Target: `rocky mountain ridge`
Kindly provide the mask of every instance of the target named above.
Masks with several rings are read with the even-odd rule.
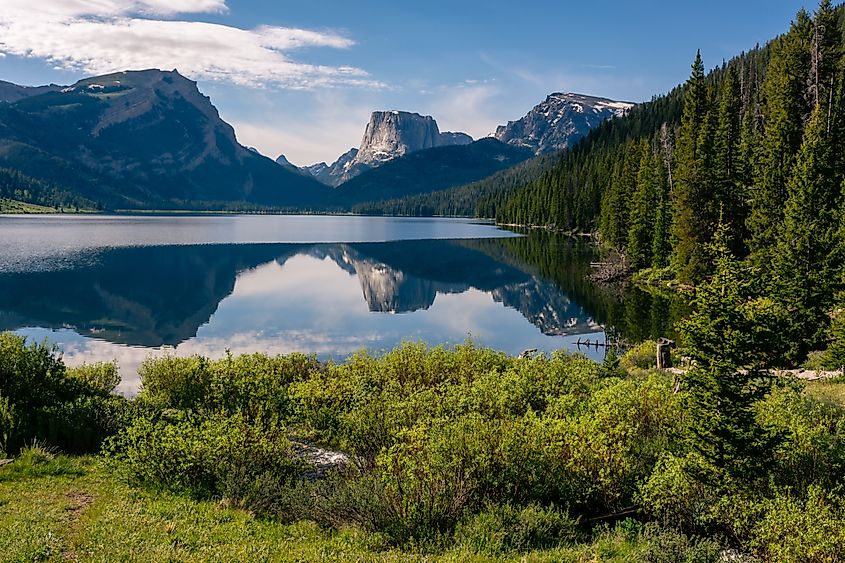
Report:
[[[592,129],[608,119],[625,115],[635,104],[574,93],[553,93],[520,119],[498,127],[493,136],[504,143],[531,149],[538,155],[557,151],[570,147]]]
[[[472,137],[463,133],[441,132],[434,118],[410,112],[392,110],[392,111],[374,111],[367,125],[359,148],[350,150],[331,165],[322,162],[304,168],[322,183],[336,187],[368,170],[375,168],[387,162],[418,151],[445,146],[467,145],[473,142]]]
[[[211,100],[200,92],[196,83],[176,72],[155,70],[129,71],[85,79],[66,87],[53,86],[34,88],[3,84],[0,88],[5,103],[0,103],[0,166],[82,198],[86,203],[109,208],[221,208],[227,205],[303,206],[320,199],[327,190],[315,180],[279,166],[237,142],[233,127],[221,119]]]

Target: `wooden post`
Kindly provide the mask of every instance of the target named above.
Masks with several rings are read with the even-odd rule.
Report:
[[[671,350],[676,347],[675,341],[660,337],[657,342],[656,350],[657,368],[661,370],[667,369],[672,367]]]

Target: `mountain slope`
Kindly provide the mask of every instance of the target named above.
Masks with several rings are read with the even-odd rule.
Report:
[[[367,171],[380,166],[392,160],[415,152],[432,148],[469,144],[473,141],[471,137],[463,133],[441,132],[435,120],[431,117],[409,112],[397,111],[377,111],[372,113],[359,148],[350,150],[331,165],[320,163],[305,168],[323,183],[336,187]]]
[[[29,97],[55,91],[61,90],[61,86],[53,85],[33,87],[21,86],[8,82],[0,80],[0,103],[13,103]]]
[[[176,72],[148,71],[120,73],[82,80],[72,86],[27,97],[10,104],[0,104],[0,167],[17,170],[26,176],[61,186],[108,207],[217,207],[237,203],[277,206],[307,205],[324,197],[325,188],[312,179],[285,169],[272,161],[240,145],[231,126],[223,121],[209,99],[201,94],[194,83]]]
[[[531,157],[531,150],[510,146],[493,139],[488,138],[466,145],[440,147],[415,152],[396,159],[364,173],[338,187],[329,200],[333,205],[342,207],[362,202],[386,200],[411,195],[431,192],[475,181],[517,164]]]
[[[611,118],[624,116],[635,104],[573,93],[553,93],[543,102],[534,107],[527,115],[520,119],[498,127],[493,137],[503,142],[517,146],[531,148],[537,155],[567,149],[598,125]]]

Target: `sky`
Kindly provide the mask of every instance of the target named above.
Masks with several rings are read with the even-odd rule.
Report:
[[[0,0],[0,79],[24,85],[70,84],[84,77],[118,71],[150,68],[175,69],[196,81],[236,131],[239,141],[273,158],[283,153],[297,166],[333,160],[352,147],[358,146],[372,110],[405,110],[433,116],[443,131],[463,131],[478,139],[494,132],[497,125],[518,119],[552,92],[575,92],[640,103],[685,81],[697,48],[710,68],[785,31],[799,8],[814,9],[816,3],[791,0],[630,1],[506,0],[327,0]]]

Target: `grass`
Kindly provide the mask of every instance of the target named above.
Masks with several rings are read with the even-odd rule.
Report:
[[[353,529],[337,531],[325,530],[310,522],[286,524],[256,518],[248,512],[227,508],[215,502],[197,501],[173,493],[132,488],[115,477],[98,457],[68,457],[59,455],[55,457],[30,456],[0,468],[0,538],[0,561],[141,561],[145,562],[244,561],[422,561],[439,562],[526,561],[530,562],[573,561],[631,561],[637,549],[636,542],[611,532],[599,533],[593,543],[544,551],[495,558],[468,552],[456,547],[434,554],[388,548],[381,536]]]
[[[806,393],[810,396],[815,399],[837,404],[845,408],[845,381],[838,379],[831,381],[819,381],[806,383]]]
[[[10,199],[0,198],[0,213],[11,214],[37,214],[54,213],[58,211],[56,208],[37,205]]]
[[[97,213],[98,211],[94,209],[84,208],[70,208],[72,207],[60,208],[33,204],[6,198],[0,198],[0,214],[42,214],[63,213],[67,214],[88,213]]]

